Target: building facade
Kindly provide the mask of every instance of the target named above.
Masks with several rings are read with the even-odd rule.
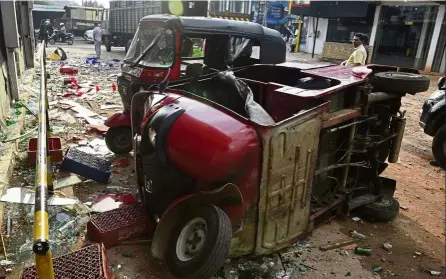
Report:
[[[296,8],[291,11],[302,18],[302,25],[301,32],[305,37],[300,36],[301,46],[299,50],[304,52],[317,54],[326,59],[337,60],[346,60],[353,50],[351,40],[355,33],[363,33],[369,37],[369,63],[384,64],[414,68],[427,72],[434,72],[445,73],[446,45],[445,2],[421,1],[384,1],[380,2],[372,1],[312,1],[303,6],[293,3]]]
[[[0,129],[6,125],[6,117],[8,116],[10,103],[19,100],[18,79],[23,73],[25,69],[34,66],[34,38],[32,18],[32,2],[24,1],[0,1]]]

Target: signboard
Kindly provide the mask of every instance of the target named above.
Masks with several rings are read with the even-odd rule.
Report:
[[[276,3],[272,2],[274,3],[269,3],[269,4],[267,12],[267,24],[282,24],[283,19],[285,16],[285,6],[281,3],[280,2]]]

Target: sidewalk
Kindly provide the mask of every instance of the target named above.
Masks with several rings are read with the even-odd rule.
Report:
[[[311,54],[302,52],[294,53],[287,52],[286,55],[286,61],[289,62],[307,63],[309,64],[313,63],[318,64],[325,64],[329,65],[330,63],[323,61],[322,62],[322,57],[319,55],[314,55],[313,59]]]

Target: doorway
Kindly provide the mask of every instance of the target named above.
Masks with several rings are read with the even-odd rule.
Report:
[[[435,23],[438,7],[425,5],[421,6],[415,5],[405,6],[407,5],[387,5],[382,7],[380,17],[381,19],[375,42],[374,56],[373,63],[380,64],[384,64],[410,68],[423,69],[425,65]]]

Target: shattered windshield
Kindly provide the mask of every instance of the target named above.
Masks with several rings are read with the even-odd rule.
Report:
[[[171,29],[167,29],[162,27],[145,24],[139,27],[126,56],[125,61],[131,63],[137,63],[143,66],[154,67],[163,67],[168,68],[174,63],[174,33]]]

